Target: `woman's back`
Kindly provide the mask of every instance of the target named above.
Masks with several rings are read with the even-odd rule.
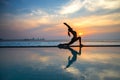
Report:
[[[74,35],[72,36],[77,38],[77,34],[76,31],[72,31],[74,30],[70,31],[70,32]]]

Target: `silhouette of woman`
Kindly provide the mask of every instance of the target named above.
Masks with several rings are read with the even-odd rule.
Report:
[[[82,47],[81,41],[81,37],[79,36],[78,38],[77,35],[76,31],[74,31],[67,23],[63,23],[68,27],[68,36],[70,36],[70,32],[73,36],[73,37],[69,43],[65,43],[64,45],[70,45],[74,43],[75,41],[79,40],[80,47],[81,45]]]
[[[69,47],[68,46],[68,50],[71,51],[72,56],[73,54],[72,59],[69,55],[68,59],[68,63],[64,69],[66,69],[72,65],[77,59],[77,54],[80,55],[81,55],[81,46],[79,52],[78,52],[75,50]]]
[[[72,56],[73,57],[69,56],[68,59],[68,63],[64,69],[66,69],[70,67],[77,59],[77,55],[81,55],[81,47],[79,47],[79,52],[75,50],[70,47],[69,46],[65,47],[58,46],[58,48],[63,49],[67,49],[71,52]]]

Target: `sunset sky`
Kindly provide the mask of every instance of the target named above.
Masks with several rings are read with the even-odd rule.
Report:
[[[68,39],[67,31],[67,27],[62,23],[64,22],[68,23],[73,29],[77,31],[78,34],[82,34],[83,39],[109,39],[113,40],[114,39],[119,39],[120,41],[120,0],[0,0],[0,38],[7,39],[15,39],[34,38],[32,37],[36,38],[55,39]]]

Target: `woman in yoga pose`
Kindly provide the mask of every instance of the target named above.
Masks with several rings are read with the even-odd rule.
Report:
[[[74,31],[67,23],[63,23],[68,27],[68,34],[70,37],[70,32],[73,36],[73,37],[69,43],[65,43],[64,45],[68,45],[68,46],[72,44],[76,41],[79,40],[80,47],[81,45],[82,47],[81,41],[81,37],[79,36],[78,38],[76,31]]]

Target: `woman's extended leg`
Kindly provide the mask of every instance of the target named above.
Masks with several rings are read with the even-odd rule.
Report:
[[[79,44],[81,47],[81,37],[76,37],[78,38],[72,38],[70,42],[68,43],[66,43],[66,45],[70,45],[74,43],[75,41],[79,40]]]
[[[81,46],[81,37],[78,37],[79,41],[79,45]]]

